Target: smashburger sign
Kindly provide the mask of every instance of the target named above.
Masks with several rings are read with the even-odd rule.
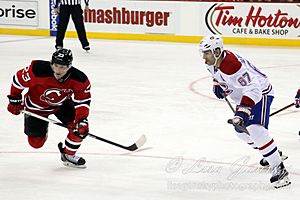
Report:
[[[275,4],[271,5],[264,5],[260,4],[256,6],[248,4],[243,6],[241,4],[237,5],[237,4],[230,5],[220,4],[216,3],[210,7],[207,11],[205,15],[205,22],[207,27],[211,33],[216,34],[230,34],[239,35],[268,36],[278,37],[288,35],[292,35],[299,38],[300,20],[300,6],[295,5],[296,8],[298,8],[298,14],[291,11],[287,10],[282,6],[280,7]]]
[[[114,7],[111,9],[91,9],[87,12],[85,12],[84,19],[85,23],[111,24],[133,25],[138,26],[144,26],[148,27],[159,26],[168,26],[169,22],[170,12],[156,11],[149,11],[151,10],[146,11],[130,10],[124,7],[120,8]]]

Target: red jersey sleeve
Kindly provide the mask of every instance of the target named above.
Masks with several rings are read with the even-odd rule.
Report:
[[[87,118],[89,114],[89,111],[91,99],[91,95],[90,91],[91,87],[90,81],[88,79],[83,83],[77,84],[76,89],[74,92],[74,102],[76,111],[75,114],[75,121],[77,121],[84,118]]]
[[[32,71],[32,66],[35,61],[32,61],[32,63],[24,68],[19,70],[13,77],[12,84],[11,83],[10,95],[16,96],[21,94],[24,89],[30,87],[35,77]]]

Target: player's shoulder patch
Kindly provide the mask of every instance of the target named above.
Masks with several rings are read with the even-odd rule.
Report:
[[[74,67],[73,67],[69,70],[71,70],[70,78],[79,82],[82,82],[83,83],[87,81],[88,79],[86,75],[81,71],[78,69]]]
[[[32,71],[36,77],[45,77],[52,76],[53,74],[53,70],[52,72],[51,66],[49,61],[37,60],[33,60],[31,64],[32,70]]]
[[[225,51],[225,57],[224,57],[220,67],[220,71],[228,75],[231,75],[235,73],[241,68],[242,64],[238,59],[233,53],[229,51]]]

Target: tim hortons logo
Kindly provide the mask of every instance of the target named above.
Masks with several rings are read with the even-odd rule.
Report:
[[[249,28],[247,27],[256,28],[293,28],[298,29],[300,25],[300,19],[297,17],[290,17],[289,13],[285,12],[280,9],[278,9],[272,13],[263,11],[263,7],[259,6],[251,6],[249,10],[245,16],[239,15],[234,15],[233,12],[239,8],[232,5],[215,4],[209,8],[206,14],[205,19],[206,24],[209,30],[214,34],[222,34],[219,29],[223,27],[242,27]]]
[[[47,102],[50,105],[54,106],[58,106],[62,105],[63,102],[69,98],[70,98],[73,93],[74,92],[70,89],[64,89],[52,88],[44,91],[43,95],[41,95],[40,99],[43,101]]]

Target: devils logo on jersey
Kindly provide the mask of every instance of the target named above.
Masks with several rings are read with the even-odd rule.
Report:
[[[47,102],[49,105],[54,106],[58,106],[62,105],[62,104],[65,100],[70,99],[73,92],[71,89],[64,89],[52,88],[44,91],[43,95],[41,95],[40,99],[43,101]]]

